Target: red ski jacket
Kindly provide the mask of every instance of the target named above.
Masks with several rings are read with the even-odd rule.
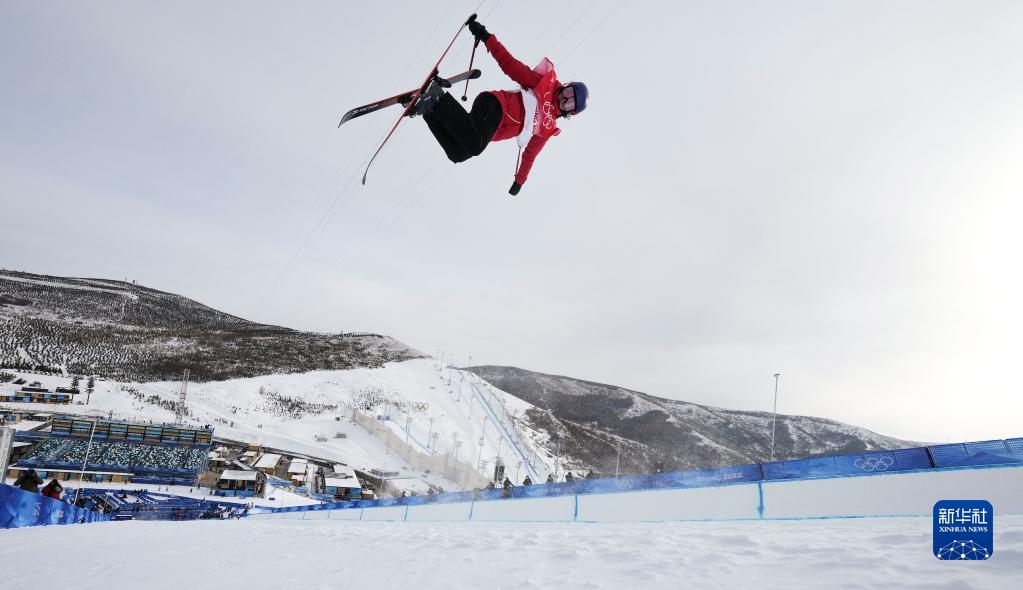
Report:
[[[515,58],[510,53],[492,33],[485,45],[504,73],[524,88],[534,90],[543,82],[544,77]],[[500,101],[504,115],[491,141],[499,141],[517,137],[523,132],[525,112],[522,95],[519,91],[489,91]],[[536,157],[549,139],[551,135],[533,135],[526,146],[515,176],[515,182],[521,185],[525,183]],[[545,102],[550,104],[537,106],[547,112],[551,112],[556,116],[560,114],[556,99],[551,98]],[[553,97],[563,86],[555,78]]]
[[[52,499],[60,500],[61,495],[63,488],[60,484],[52,485],[52,483],[47,485],[41,490],[41,494],[47,497],[54,498]]]

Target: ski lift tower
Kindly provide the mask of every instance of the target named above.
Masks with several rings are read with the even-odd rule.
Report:
[[[185,405],[189,375],[190,374],[189,369],[185,369],[184,371],[182,384],[178,403],[176,407],[175,420],[175,424],[181,425],[183,422],[185,411]]]

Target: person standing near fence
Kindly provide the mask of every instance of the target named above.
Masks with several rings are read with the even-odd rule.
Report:
[[[39,485],[43,484],[43,481],[38,474],[32,467],[27,470],[22,472],[21,474],[14,483],[15,487],[18,487],[24,491],[32,493],[39,493]]]

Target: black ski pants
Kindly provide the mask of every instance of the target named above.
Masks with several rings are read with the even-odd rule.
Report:
[[[445,92],[432,112],[423,116],[425,121],[451,161],[457,163],[462,162],[483,152],[495,133],[503,116],[501,104],[493,94],[485,92],[478,95],[474,101],[471,112],[467,112],[452,95]]]

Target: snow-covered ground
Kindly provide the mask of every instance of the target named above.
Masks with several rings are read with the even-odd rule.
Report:
[[[452,491],[458,486],[437,474],[427,474],[411,468],[378,437],[351,421],[351,403],[372,387],[392,401],[379,403],[366,414],[391,416],[385,423],[399,438],[424,453],[457,451],[458,457],[484,473],[492,473],[495,458],[500,455],[516,484],[527,474],[521,458],[499,428],[478,399],[488,398],[498,421],[509,429],[518,425],[524,455],[536,459],[542,480],[555,460],[542,446],[544,437],[522,428],[517,419],[531,405],[500,390],[492,389],[474,374],[438,365],[432,358],[386,364],[383,368],[270,375],[229,381],[189,384],[187,393],[188,425],[213,425],[216,436],[312,455],[368,471],[373,468],[400,472],[394,483],[401,488],[425,490],[424,480]],[[138,384],[98,381],[88,405],[0,404],[3,408],[112,416],[119,418],[173,422],[174,411],[149,401],[152,395],[167,403],[178,400],[181,383],[161,382]],[[70,379],[11,371],[48,388],[70,385]],[[318,406],[290,412],[284,407],[291,399]],[[86,400],[84,379],[77,400]],[[0,389],[14,390],[19,387],[5,383]],[[512,418],[501,420],[505,412]]]
[[[997,518],[993,559],[982,562],[942,562],[932,557],[931,518],[912,518],[782,521],[684,522],[652,524],[538,524],[329,522],[325,521],[132,522],[28,528],[0,532],[0,557],[6,580],[41,581],[52,572],[76,572],[74,587],[82,590],[127,588],[176,589],[293,587],[327,589],[344,587],[442,589],[515,588],[689,588],[766,589],[821,588],[1016,589],[1023,574],[1023,516]]]

